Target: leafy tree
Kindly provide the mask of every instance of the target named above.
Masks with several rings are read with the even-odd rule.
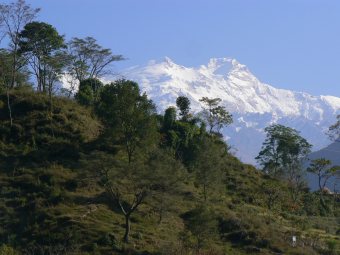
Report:
[[[31,8],[24,0],[19,0],[15,2],[8,4],[0,4],[0,24],[2,20],[5,27],[6,34],[9,39],[10,43],[9,47],[10,47],[9,51],[11,58],[11,74],[10,78],[9,87],[12,88],[19,82],[17,75],[18,71],[24,67],[26,62],[22,57],[19,52],[20,37],[20,33],[25,26],[33,20],[34,20],[40,9],[36,8],[36,9]]]
[[[72,57],[72,64],[70,65],[69,72],[78,82],[88,79],[97,79],[105,75],[110,73],[110,66],[113,62],[123,60],[123,57],[120,55],[116,55],[112,54],[111,50],[103,47],[99,45],[95,39],[91,37],[87,37],[83,39],[79,38],[74,38],[68,43],[69,49],[69,53]]]
[[[160,149],[152,153],[148,160],[147,165],[153,172],[151,181],[152,185],[151,190],[152,196],[155,201],[154,206],[159,215],[159,223],[161,223],[165,213],[169,208],[173,204],[169,200],[169,195],[178,189],[180,183],[182,183],[186,178],[186,172],[184,166],[177,160],[173,156],[169,151]]]
[[[299,135],[298,131],[288,127],[279,124],[275,124],[265,128],[266,138],[262,146],[262,148],[259,154],[256,158],[259,164],[263,167],[263,171],[273,176],[282,176],[288,177],[289,173],[288,168],[293,168],[296,164],[300,164],[302,159],[303,159],[309,154],[311,146],[304,138]]]
[[[13,64],[12,62],[13,60],[12,55],[9,51],[4,49],[0,49],[0,88],[5,89],[10,89],[11,85],[12,75],[12,68]],[[18,85],[25,85],[29,84],[28,77],[29,79],[29,74],[27,68],[24,67],[19,70],[21,71],[17,71],[16,76],[16,80]]]
[[[194,152],[198,146],[195,141],[199,136],[201,131],[198,125],[198,118],[191,118],[189,112],[188,114],[190,108],[184,107],[182,108],[185,117],[183,117],[178,120],[176,118],[176,107],[169,107],[165,112],[164,116],[161,121],[161,129],[162,136],[161,145],[171,150],[177,159],[181,160],[187,167],[193,159],[194,161]],[[181,104],[182,101],[188,103],[183,103],[183,105],[190,105],[190,101],[187,101],[188,99],[184,97],[178,97],[178,104]]]
[[[320,200],[323,206],[325,203],[323,197],[323,193],[324,189],[326,186],[329,179],[330,178],[335,175],[340,173],[340,167],[338,166],[332,166],[332,162],[331,161],[324,158],[322,158],[318,159],[312,160],[309,168],[307,168],[307,171],[313,174],[317,175],[318,179],[319,190],[320,196]]]
[[[219,134],[222,127],[230,124],[233,122],[232,115],[227,111],[226,111],[225,107],[219,105],[222,99],[218,98],[212,98],[204,97],[199,100],[205,105],[202,115],[204,120],[209,127],[209,133],[212,134],[213,132]]]
[[[188,117],[190,110],[190,101],[187,97],[183,96],[179,96],[176,100],[176,104],[180,112],[181,113],[179,113],[182,118],[182,120],[187,120],[189,116]]]
[[[198,186],[202,188],[202,192],[205,203],[213,190],[219,189],[223,186],[223,182],[225,178],[223,170],[223,157],[226,156],[225,150],[215,141],[203,135],[199,144],[198,150],[196,154],[195,160],[193,164],[193,168],[195,172],[195,181]]]
[[[86,106],[95,105],[98,101],[100,96],[100,92],[104,85],[100,80],[92,78],[93,79],[88,79],[81,81],[79,85],[79,89],[75,97],[78,102],[83,105],[88,105]]]
[[[167,131],[174,127],[174,126],[176,122],[176,108],[174,107],[170,107],[165,110],[165,111],[163,123],[163,130],[166,131]]]
[[[57,30],[52,25],[42,22],[31,22],[26,25],[23,31],[21,31],[19,44],[20,48],[20,52],[28,57],[31,68],[36,78],[38,91],[48,92],[51,95],[53,83],[58,80],[66,61],[66,54],[61,51],[61,49],[65,48],[64,40],[62,36],[58,34]]]
[[[146,94],[140,94],[140,90],[137,83],[122,79],[108,85],[104,86],[100,94],[100,99],[97,108],[97,113],[115,134],[116,142],[124,148],[129,163],[133,161],[133,157],[137,150],[146,146],[150,140],[154,141],[156,133],[156,121],[155,116],[156,112],[155,107],[152,101],[148,99]]]
[[[173,126],[173,127],[167,130],[164,130],[165,134],[163,144],[172,151],[177,159],[181,160],[184,164],[188,165],[193,159],[193,153],[197,144],[195,144],[195,138],[197,138],[201,130],[193,123],[185,121],[176,121]]]
[[[261,189],[265,196],[265,202],[267,206],[268,209],[271,210],[277,205],[283,195],[283,193],[280,186],[276,183],[274,182],[265,182],[261,187]]]
[[[0,92],[5,91],[6,91],[8,113],[10,121],[10,124],[12,127],[13,123],[11,104],[10,95],[11,84],[13,80],[13,60],[12,53],[6,50],[0,50]],[[27,68],[24,67],[19,70],[16,71],[15,76],[16,84],[25,85],[29,84],[28,80],[29,78],[28,72]]]
[[[290,185],[290,189],[293,201],[297,202],[299,193],[305,186],[304,173],[302,165],[302,162],[310,152],[311,146],[304,138],[300,136],[299,132],[291,128],[278,124],[274,124],[265,129],[267,136],[262,146],[262,148],[259,154],[256,158],[259,163],[263,168],[263,171],[272,176],[286,179]]]
[[[154,177],[153,172],[150,167],[147,167],[147,162],[151,152],[155,149],[158,141],[158,134],[156,129],[155,112],[155,108],[152,102],[148,99],[146,95],[140,95],[140,91],[137,83],[125,80],[119,80],[104,87],[100,95],[100,99],[98,107],[98,113],[109,127],[114,137],[113,143],[118,147],[117,163],[113,170],[107,169],[103,169],[105,180],[105,186],[113,202],[117,202],[120,209],[125,218],[125,228],[124,241],[129,242],[130,224],[130,217],[143,202],[150,193],[151,184]]]

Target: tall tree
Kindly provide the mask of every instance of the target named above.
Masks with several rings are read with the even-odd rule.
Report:
[[[210,134],[214,133],[219,134],[222,127],[231,124],[233,121],[232,116],[223,106],[219,105],[222,99],[218,98],[212,98],[204,97],[199,100],[206,106],[203,109],[202,115],[204,120],[208,126]]]
[[[183,96],[179,96],[176,100],[176,104],[180,112],[179,114],[182,118],[184,121],[188,119],[190,110],[190,101],[187,97]]]
[[[4,50],[0,50],[0,86],[1,90],[5,90],[3,89],[7,88],[11,81],[11,76],[12,74],[11,69],[12,71],[11,55],[8,51]]]
[[[320,202],[324,207],[325,203],[323,197],[324,188],[325,188],[329,179],[333,176],[340,173],[340,167],[338,166],[332,166],[332,162],[331,161],[324,158],[322,158],[318,159],[312,160],[309,168],[307,168],[307,171],[318,176],[318,182],[320,197]]]
[[[211,195],[213,190],[217,190],[223,188],[223,183],[225,179],[225,175],[223,171],[223,159],[226,155],[226,152],[223,147],[221,147],[217,139],[212,139],[202,134],[202,138],[200,140],[194,163],[193,164],[193,168],[195,172],[195,181],[196,185],[202,189],[202,193],[205,203],[210,195]]]
[[[10,43],[10,51],[12,59],[11,77],[9,85],[11,89],[16,85],[17,81],[17,74],[20,69],[24,67],[25,61],[22,60],[19,53],[20,33],[24,27],[34,19],[40,10],[39,8],[31,8],[30,5],[26,4],[25,0],[19,0],[14,3],[6,4],[0,4],[0,21],[2,21],[5,27],[6,35],[8,36]]]
[[[283,175],[288,177],[287,167],[301,162],[308,154],[310,152],[311,146],[304,138],[300,136],[299,132],[294,129],[279,124],[275,124],[265,128],[266,138],[262,146],[261,150],[256,158],[259,164],[263,167],[263,171],[273,176],[278,176]]]
[[[162,149],[158,149],[152,153],[150,157],[147,162],[148,168],[152,170],[152,174],[149,178],[150,185],[150,189],[154,201],[153,206],[155,210],[159,215],[159,223],[161,223],[165,213],[172,205],[171,200],[169,201],[170,196],[169,195],[174,193],[178,188],[180,183],[183,183],[187,177],[185,169],[180,161],[176,160],[171,153],[167,150]]]
[[[80,82],[78,91],[75,95],[76,100],[82,105],[93,106],[99,101],[100,97],[100,93],[104,85],[100,80],[93,78],[89,78],[91,79],[87,79]]]
[[[154,177],[152,170],[146,165],[151,152],[155,149],[159,139],[158,136],[155,114],[155,107],[145,94],[141,95],[138,84],[134,82],[125,80],[119,80],[104,87],[102,91],[98,107],[98,113],[109,127],[115,139],[113,141],[119,151],[117,155],[117,165],[112,169],[104,169],[105,186],[113,202],[116,202],[125,218],[125,228],[124,241],[129,243],[130,225],[130,217],[145,200],[148,197],[152,181]]]
[[[29,63],[37,81],[37,90],[51,94],[52,94],[53,84],[59,79],[64,67],[67,62],[67,55],[61,50],[66,47],[64,43],[64,39],[51,24],[40,22],[31,22],[26,25],[19,35],[19,52],[27,56]]]
[[[164,115],[163,124],[163,130],[166,131],[170,130],[175,125],[176,121],[176,108],[174,107],[168,107],[165,111]]]
[[[72,63],[69,69],[69,74],[75,78],[79,82],[80,82],[86,79],[91,79],[95,78],[98,79],[105,75],[109,74],[111,72],[110,65],[115,61],[119,61],[125,59],[120,55],[116,55],[112,54],[111,50],[107,48],[104,48],[97,43],[96,39],[91,37],[87,37],[83,39],[79,38],[74,38],[68,43],[69,53],[72,57]]]
[[[6,33],[4,31],[4,18],[1,14],[0,17],[0,44],[6,35]]]
[[[275,124],[266,128],[265,131],[267,136],[262,146],[262,148],[259,154],[256,158],[259,164],[263,167],[263,171],[272,176],[286,179],[290,185],[291,189],[292,199],[297,202],[299,192],[304,186],[304,173],[302,163],[309,153],[312,146],[307,141],[307,140],[300,136],[299,132],[291,128],[279,124]]]

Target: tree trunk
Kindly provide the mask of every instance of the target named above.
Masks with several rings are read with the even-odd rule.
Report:
[[[320,198],[320,202],[323,207],[326,208],[325,202],[323,196],[324,188],[325,184],[323,187],[321,183],[322,179],[320,175],[319,176],[319,186]]]
[[[14,46],[13,56],[12,73],[11,78],[11,82],[10,87],[13,88],[14,88],[14,87],[16,83],[16,77],[17,61],[17,49],[18,45],[16,43]]]
[[[207,195],[206,184],[204,184],[203,187],[204,200],[206,203],[207,199]]]
[[[159,224],[161,223],[163,218],[164,204],[164,192],[161,193],[160,202],[159,215],[159,219],[158,224]]]
[[[130,226],[130,214],[126,214],[128,215],[125,215],[125,232],[124,237],[123,239],[125,243],[128,243],[129,242]]]
[[[7,86],[7,94],[6,92],[7,96],[7,104],[9,113],[10,123],[11,128],[13,124],[12,112],[11,109],[10,100],[9,89]]]

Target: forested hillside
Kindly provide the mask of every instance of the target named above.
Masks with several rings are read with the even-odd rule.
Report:
[[[339,254],[340,215],[339,194],[322,189],[316,192],[309,191],[304,178],[303,161],[310,152],[310,144],[296,130],[280,125],[272,125],[265,129],[267,137],[257,158],[262,170],[240,162],[231,152],[220,131],[233,122],[233,117],[220,103],[221,99],[202,96],[200,100],[204,107],[200,114],[192,114],[188,97],[177,97],[176,106],[168,106],[164,113],[159,113],[156,106],[134,81],[121,79],[105,85],[100,80],[110,69],[110,63],[124,58],[102,47],[92,38],[74,38],[67,44],[52,25],[34,21],[39,10],[31,8],[22,0],[9,5],[0,5],[0,14],[10,43],[0,54],[0,255],[115,254],[276,254],[319,254],[332,255]],[[312,162],[307,171],[320,177],[323,184],[340,170],[325,160],[319,159]],[[70,82],[69,91],[57,86],[63,78]],[[337,122],[331,130],[336,136],[339,131]]]

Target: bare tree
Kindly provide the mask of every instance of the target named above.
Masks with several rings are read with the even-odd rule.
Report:
[[[72,57],[72,63],[69,69],[69,73],[73,76],[80,82],[86,79],[93,78],[99,78],[110,73],[110,64],[115,61],[119,61],[125,59],[120,55],[116,55],[112,54],[111,50],[104,48],[97,43],[96,39],[91,37],[87,37],[83,39],[79,38],[73,38],[69,43],[69,53]]]
[[[6,34],[4,30],[4,19],[2,15],[0,15],[0,44],[1,42],[4,38]]]
[[[18,49],[19,51],[19,32],[23,29],[25,25],[32,21],[40,10],[39,8],[34,9],[30,7],[30,5],[26,4],[25,0],[18,0],[17,2],[8,4],[0,4],[0,23],[3,22],[5,29],[5,33],[9,39],[10,45],[10,51],[12,54],[12,67],[11,78],[9,87],[12,88],[16,85],[16,77],[17,73],[24,65],[22,60],[20,59]]]

